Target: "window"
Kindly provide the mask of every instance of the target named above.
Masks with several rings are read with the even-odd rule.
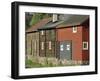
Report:
[[[51,41],[49,41],[49,50],[51,50]]]
[[[36,52],[37,44],[36,46],[37,42],[38,41],[34,41],[34,48]]]
[[[60,50],[63,51],[64,50],[63,45],[60,45]]]
[[[44,35],[44,31],[42,29],[41,34],[42,35]]]
[[[77,26],[73,26],[73,33],[76,33],[77,31]]]
[[[55,22],[59,19],[58,18],[57,14],[53,14],[53,19],[52,17],[53,20],[51,21]]]
[[[70,45],[68,45],[70,44],[66,45],[66,50],[70,50]]]
[[[41,50],[44,50],[44,42],[41,42]]]
[[[83,42],[83,50],[88,50],[88,42]]]

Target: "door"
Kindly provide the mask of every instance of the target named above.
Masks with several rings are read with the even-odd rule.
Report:
[[[72,56],[72,48],[71,41],[61,41],[60,44],[60,59],[62,59],[71,60]]]

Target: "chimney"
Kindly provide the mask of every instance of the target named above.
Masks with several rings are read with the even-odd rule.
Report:
[[[52,22],[54,22],[58,21],[58,18],[57,14],[53,14]]]

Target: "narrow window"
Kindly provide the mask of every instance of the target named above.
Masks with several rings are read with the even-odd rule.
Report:
[[[49,50],[51,50],[51,41],[49,41]]]
[[[60,50],[63,51],[64,50],[63,45],[60,45]]]
[[[31,49],[30,50],[31,52],[30,52],[32,56],[32,41],[31,39],[30,46],[31,44]]]
[[[41,42],[41,50],[44,50],[44,42]]]
[[[83,42],[83,50],[88,50],[88,42]]]
[[[37,45],[37,41],[34,41],[34,48],[36,52]]]
[[[42,35],[44,35],[44,31],[42,29],[41,34]]]
[[[77,26],[73,26],[73,33],[76,33],[77,31]]]
[[[66,50],[70,50],[70,45],[68,45],[70,44],[66,45]]]

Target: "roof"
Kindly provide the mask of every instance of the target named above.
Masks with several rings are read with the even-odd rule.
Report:
[[[45,18],[43,19],[36,24],[31,27],[30,28],[26,30],[26,32],[30,32],[37,31],[38,28],[42,27],[46,24],[51,21],[52,18]]]
[[[56,22],[52,22],[52,21],[43,26],[44,27],[38,28],[41,29],[45,29],[56,28],[63,27],[67,26],[65,27],[71,26],[80,25],[88,19],[90,17],[87,15],[70,15],[68,18],[62,21],[63,20],[60,20]]]
[[[57,27],[61,27],[68,26],[66,27],[70,26],[74,26],[83,24],[87,19],[88,21],[89,16],[87,15],[74,15],[70,17],[68,18],[70,19],[65,20],[64,23],[61,24]]]
[[[46,29],[53,28],[64,22],[65,21],[61,21],[53,22],[51,21],[44,26],[40,28],[37,29]]]

